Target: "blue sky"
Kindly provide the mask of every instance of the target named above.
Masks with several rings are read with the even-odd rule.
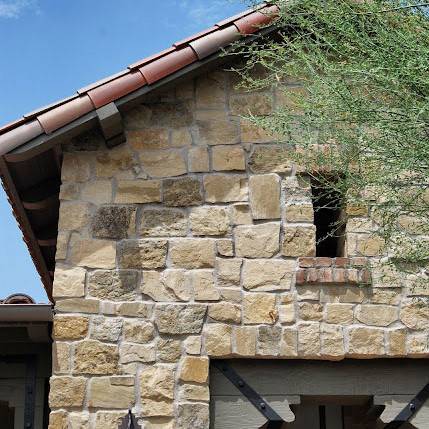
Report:
[[[211,26],[216,22],[242,11],[246,8],[242,0],[25,0],[0,0],[0,125],[16,120],[26,113],[72,94],[79,88],[122,70],[129,64],[168,47],[174,42]],[[42,285],[31,260],[5,196],[1,188],[0,198],[0,299],[14,292],[28,293],[39,302],[47,301]]]

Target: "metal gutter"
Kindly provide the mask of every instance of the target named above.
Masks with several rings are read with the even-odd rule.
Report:
[[[53,318],[53,307],[49,304],[5,304],[0,306],[0,322],[52,322]]]

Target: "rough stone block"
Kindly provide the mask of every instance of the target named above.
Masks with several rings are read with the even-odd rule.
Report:
[[[240,143],[239,131],[238,124],[235,122],[224,121],[208,122],[197,121],[197,124],[199,136],[199,145],[231,145],[235,144]]]
[[[209,408],[208,404],[183,403],[178,405],[178,411],[177,418],[176,429],[185,429],[194,428],[209,429],[209,421],[210,417],[209,412]]]
[[[155,323],[159,331],[166,334],[195,334],[200,332],[202,328],[207,308],[205,305],[199,304],[176,305],[170,304],[160,304],[156,306],[155,313]]]
[[[53,374],[69,373],[70,369],[71,349],[70,344],[61,342],[55,341],[52,346],[52,368]]]
[[[219,322],[240,323],[241,321],[241,306],[233,304],[226,302],[222,302],[210,305],[209,308],[209,314],[208,312],[210,318]]]
[[[202,172],[206,172],[210,171],[209,162],[209,156],[207,147],[193,147],[188,149],[188,164],[189,172],[195,172],[193,173]]]
[[[198,383],[203,383],[207,382],[209,371],[209,359],[205,358],[193,357],[185,357],[181,363],[181,369],[179,373],[179,379],[183,381],[193,382]]]
[[[201,186],[200,182],[196,179],[186,177],[188,178],[174,179],[168,179],[163,181],[164,202],[166,206],[173,206],[177,207],[182,206],[188,206],[199,205],[202,203]]]
[[[97,270],[90,273],[88,283],[88,291],[90,296],[115,301],[134,301],[137,296],[136,287],[137,289],[137,273],[132,271],[124,270],[116,270],[112,271],[108,270]]]
[[[148,129],[141,129],[139,130],[131,130],[127,132],[127,139],[133,149],[139,150],[142,149],[164,149],[168,148],[168,130]]]
[[[240,284],[240,275],[242,263],[242,259],[237,258],[230,259],[216,258],[216,273],[219,286],[232,286]]]
[[[54,284],[53,287],[53,294],[55,298],[66,297],[80,297],[84,296],[84,288],[85,282],[86,270],[80,267],[71,267],[66,265],[60,264],[56,264]]]
[[[315,256],[316,252],[316,232],[314,226],[305,227],[301,226],[293,227],[286,226],[284,229],[284,236],[282,248],[283,257]]]
[[[219,255],[227,257],[231,257],[234,256],[233,245],[233,241],[229,239],[221,239],[216,241],[216,249]]]
[[[363,357],[367,358],[372,357],[381,356],[385,354],[384,333],[382,329],[374,329],[359,327],[352,327],[349,331],[349,346],[348,355],[352,357]]]
[[[292,152],[290,147],[283,145],[279,146],[279,145],[274,146],[270,145],[256,145],[251,152],[249,158],[248,163],[250,170],[254,173],[274,173],[291,174],[293,162],[291,156]]]
[[[146,173],[147,173],[153,178],[159,178],[177,176],[183,175],[187,173],[184,157],[182,151],[179,149],[172,149],[168,150],[140,151],[139,156],[140,163]]]
[[[119,181],[114,202],[117,204],[142,204],[154,202],[162,202],[161,193],[161,183],[157,181],[137,180],[133,181]]]
[[[63,157],[63,161],[61,171],[61,178],[62,182],[68,181],[75,182],[86,182],[90,177],[90,165],[88,156],[84,155],[78,155],[74,153],[64,153]]]
[[[268,174],[266,175],[258,175],[250,177],[249,187],[250,185],[250,194],[251,210],[253,219],[275,219],[280,218],[280,179],[278,175],[274,174]]]
[[[87,380],[83,377],[57,377],[53,376],[50,380],[49,402],[50,408],[75,407],[82,407],[84,399]]]
[[[227,146],[214,146],[212,149],[212,165],[214,171],[220,171],[245,170],[245,152],[241,146]]]
[[[332,358],[342,358],[344,355],[344,336],[342,327],[337,325],[324,325],[322,329],[322,355],[331,357]]]
[[[125,343],[121,343],[120,348],[120,363],[124,365],[126,364],[143,362],[144,363],[153,362],[156,360],[156,356],[155,349],[154,345],[146,345]]]
[[[108,318],[101,316],[97,316],[92,319],[91,330],[91,338],[101,341],[117,342],[121,333],[122,329],[122,320],[117,318]]]
[[[107,206],[103,206],[98,208],[92,218],[91,223],[91,229],[93,236],[100,238],[112,238],[117,239],[126,238],[133,234],[133,230],[135,225],[135,218],[136,208],[130,207]]]
[[[359,238],[357,245],[357,252],[364,256],[374,256],[382,254],[384,249],[385,243],[383,239],[379,237],[369,236],[365,236]]]
[[[225,356],[231,354],[232,350],[232,327],[228,325],[224,324],[208,324],[205,328],[205,346],[207,355],[212,356]]]
[[[206,76],[201,76],[196,79],[196,106],[199,108],[225,108],[226,99],[225,92],[225,80],[223,74],[220,72],[216,72]]]
[[[171,147],[188,147],[192,145],[192,137],[190,132],[188,128],[181,128],[179,129],[173,130],[171,134]]]
[[[298,311],[299,317],[301,320],[310,321],[322,321],[323,319],[323,306],[320,304],[316,304],[304,302],[299,304],[299,308]]]
[[[242,204],[238,203],[240,204],[234,204],[232,207],[232,216],[233,224],[236,225],[248,225],[253,223],[252,217],[250,213],[250,209],[248,204]]]
[[[235,353],[241,356],[250,356],[254,357],[256,353],[256,328],[252,327],[237,327],[234,329],[235,339]]]
[[[85,338],[88,331],[89,322],[88,317],[78,316],[54,316],[53,336],[54,340],[60,340],[71,339],[76,340]]]
[[[215,235],[217,236],[231,233],[231,217],[228,208],[216,206],[205,206],[191,209],[189,218],[190,222],[190,225],[193,235]]]
[[[291,304],[280,305],[279,308],[279,320],[281,324],[292,323],[294,323],[296,320],[295,307],[293,303],[289,303]]]
[[[126,171],[132,169],[136,163],[134,158],[134,154],[127,144],[123,144],[115,147],[104,153],[97,153],[92,159],[94,167],[94,171],[97,178],[112,178],[117,171]]]
[[[273,108],[271,96],[269,93],[253,93],[249,94],[236,96],[231,96],[229,101],[230,107],[230,113],[233,115],[245,116],[254,115],[265,115],[270,113]]]
[[[245,324],[274,324],[278,316],[278,313],[276,308],[275,295],[254,293],[249,293],[243,295],[243,320]]]
[[[406,342],[407,338],[407,330],[404,328],[400,328],[388,332],[389,350],[388,354],[391,356],[405,356],[407,353],[407,346]]]
[[[213,270],[197,270],[199,271],[194,271],[193,276],[194,298],[197,301],[218,301],[220,298],[220,294],[214,281],[213,274]]]
[[[100,268],[111,269],[116,267],[116,243],[112,241],[95,241],[84,239],[79,239],[73,247],[70,254],[70,262],[75,265],[91,268]]]
[[[320,324],[315,322],[313,323],[303,323],[298,326],[298,346],[299,356],[305,357],[307,358],[311,357],[316,358],[320,356]]]
[[[170,252],[171,262],[174,267],[193,269],[202,268],[209,268],[214,266],[215,256],[214,241],[211,239],[199,238],[197,239],[178,239],[170,241]]]
[[[145,322],[138,320],[140,321],[126,321],[124,327],[124,340],[139,343],[147,343],[151,342],[154,338],[154,330],[153,326],[151,322]]]
[[[134,377],[100,377],[91,379],[89,386],[88,405],[89,408],[122,409],[134,405]]]
[[[167,251],[167,241],[159,239],[150,240],[144,239],[138,240],[127,240],[119,243],[118,253],[119,253],[119,265],[124,268],[145,269],[161,268],[165,266]]]
[[[142,211],[142,215],[140,223],[139,232],[140,236],[186,236],[187,232],[187,220],[184,213],[182,211],[173,209],[147,209]]]
[[[181,341],[172,339],[162,339],[160,338],[157,343],[157,355],[160,360],[164,362],[169,362],[173,363],[179,361],[181,354]]]
[[[264,291],[289,290],[291,286],[293,275],[295,271],[295,263],[292,261],[269,259],[267,260],[254,260],[245,262],[243,270],[243,287],[252,290]]]
[[[295,357],[298,355],[297,336],[297,328],[284,328],[282,333],[281,352],[281,357]]]
[[[205,200],[210,203],[223,202],[246,201],[248,200],[248,181],[246,176],[242,175],[210,174],[212,175],[205,175],[203,179],[203,183],[206,195]]]
[[[150,296],[155,301],[188,301],[190,298],[190,282],[189,273],[187,273],[183,270],[173,270],[169,269],[162,272],[156,271],[147,271],[143,272],[141,287],[141,292],[146,295]]]
[[[429,331],[429,306],[421,305],[418,301],[411,299],[407,299],[402,302],[402,306],[400,310],[400,319],[402,323],[406,326],[411,329]]]
[[[312,204],[289,204],[285,206],[286,221],[291,223],[302,222],[314,223],[314,212]]]
[[[375,305],[372,304],[368,305],[364,305],[358,306],[356,317],[361,323],[372,326],[381,326],[385,327],[390,325],[398,319],[398,309],[394,307],[382,305]]]
[[[112,182],[109,180],[98,180],[85,183],[81,192],[81,199],[85,201],[89,202],[95,205],[107,204],[111,203],[112,197]]]
[[[258,353],[267,356],[278,356],[280,352],[281,336],[282,332],[281,327],[277,326],[260,326],[258,329]]]
[[[88,340],[76,344],[75,351],[73,374],[82,374],[101,375],[116,374],[120,372],[118,365],[119,356],[117,346],[104,344],[97,341]]]
[[[72,230],[79,231],[84,228],[88,224],[89,214],[89,205],[84,202],[62,202],[60,206],[59,213],[58,230]]]
[[[280,224],[276,223],[266,223],[264,224],[249,226],[237,226],[234,233],[235,239],[236,254],[240,257],[255,258],[271,258],[279,252],[279,246]]]
[[[353,324],[354,319],[353,314],[354,305],[352,304],[326,303],[326,312],[325,321],[328,323],[347,325]]]

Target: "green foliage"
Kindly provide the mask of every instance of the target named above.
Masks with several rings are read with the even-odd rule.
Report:
[[[429,239],[423,240],[421,236],[429,236],[429,123],[428,106],[429,84],[429,10],[427,5],[405,0],[392,1],[378,0],[361,1],[353,0],[295,0],[270,2],[279,6],[280,12],[276,22],[278,29],[276,37],[258,38],[250,45],[237,45],[233,53],[245,56],[246,65],[237,70],[243,77],[241,86],[250,91],[273,87],[278,105],[269,115],[262,117],[249,116],[253,122],[277,136],[282,136],[278,140],[297,147],[296,160],[307,172],[321,181],[321,186],[329,188],[344,196],[340,203],[344,205],[366,205],[379,226],[375,233],[385,240],[389,258],[404,270],[409,269],[415,273],[420,272],[423,283],[427,282]],[[254,73],[261,65],[265,73]]]

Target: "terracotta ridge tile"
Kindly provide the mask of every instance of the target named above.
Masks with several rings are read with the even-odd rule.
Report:
[[[184,45],[190,44],[190,42],[191,42],[215,31],[219,31],[219,27],[215,26],[214,26],[202,31],[179,41],[174,43],[172,46],[176,48],[180,48]]]
[[[171,47],[166,49],[160,52],[154,54],[150,56],[136,62],[132,64],[127,67],[129,70],[132,70],[140,68],[145,65],[176,50],[177,49],[173,46]]]
[[[77,91],[78,94],[81,95],[97,87],[116,79],[130,72],[128,69],[119,72],[102,79],[98,80],[98,81],[91,84],[86,85],[86,86],[79,89]]]

